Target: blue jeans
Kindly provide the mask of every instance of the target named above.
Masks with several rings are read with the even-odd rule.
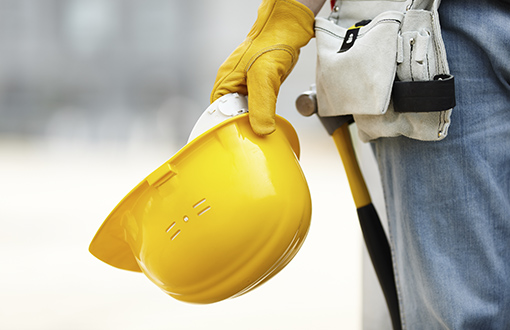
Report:
[[[403,137],[378,139],[374,145],[383,181],[403,326],[406,329],[510,329],[510,4],[495,0],[443,0],[439,12],[450,69],[456,80],[457,105],[452,114],[452,122],[448,137],[439,142],[426,142],[413,140]]]

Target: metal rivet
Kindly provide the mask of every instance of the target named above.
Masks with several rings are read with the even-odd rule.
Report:
[[[415,39],[414,38],[410,38],[409,43],[411,44],[409,45],[414,45],[415,43]]]
[[[333,9],[334,12],[338,12],[340,8],[338,7],[340,6],[335,6]]]

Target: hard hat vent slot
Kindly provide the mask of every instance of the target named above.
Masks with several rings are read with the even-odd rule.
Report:
[[[198,216],[200,216],[212,208],[209,206],[207,207],[203,210],[198,213]]]
[[[193,208],[196,208],[202,204],[206,201],[206,198],[204,198],[202,199],[195,204],[194,203]]]
[[[175,226],[176,222],[173,222],[166,230],[167,233]]]
[[[175,220],[166,230],[167,234],[168,233],[175,227],[176,223]],[[170,239],[173,240],[177,237],[178,233],[179,235],[181,231],[180,229],[178,230],[174,233],[172,235]]]
[[[174,234],[172,235],[171,240],[173,240],[180,234],[181,230],[179,230]]]
[[[206,198],[203,198],[195,204],[194,203],[193,208],[196,208],[206,202]],[[211,209],[211,207],[209,206],[207,206],[199,212],[198,213],[197,215],[200,216]]]

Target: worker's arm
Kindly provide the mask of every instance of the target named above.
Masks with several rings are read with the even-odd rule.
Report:
[[[228,93],[237,93],[248,95],[249,118],[253,130],[260,135],[266,135],[272,133],[275,129],[275,111],[276,101],[281,84],[290,73],[297,61],[301,47],[305,46],[314,35],[314,17],[326,0],[263,0],[259,8],[257,20],[245,40],[219,68],[215,83],[211,95],[211,102]]]
[[[314,12],[314,16],[315,14],[316,16],[323,6],[326,0],[296,0],[298,1],[306,6],[313,12]]]

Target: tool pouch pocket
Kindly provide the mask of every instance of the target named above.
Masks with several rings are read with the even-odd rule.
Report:
[[[356,114],[373,115],[381,115],[387,111],[390,100],[397,64],[397,50],[398,34],[404,13],[394,11],[381,14],[369,22],[361,22],[348,29],[344,28],[325,18],[316,18],[315,27],[318,52],[316,86],[317,90],[319,114],[323,116],[332,116],[353,114],[354,108]]]
[[[405,18],[398,36],[397,63],[398,61],[396,80],[393,87],[393,104],[395,112],[434,112],[453,108],[455,104],[453,77],[449,74],[444,46],[441,39],[436,39],[440,35],[439,26],[434,24],[434,12],[426,10],[410,10],[405,13]]]
[[[346,29],[347,24],[352,24],[352,16],[344,23],[341,16],[335,19],[316,18],[315,30],[318,57],[317,61],[316,82],[318,109],[320,116],[353,115],[356,122],[361,140],[368,141],[383,137],[392,137],[402,135],[415,139],[428,141],[439,140],[445,137],[450,123],[451,108],[455,105],[453,78],[449,73],[445,50],[441,36],[437,8],[438,0],[431,0],[422,8],[392,11],[382,11],[369,21],[362,21]],[[373,1],[350,1],[347,5],[366,4]],[[350,12],[358,12],[361,19],[363,11],[350,10]]]

